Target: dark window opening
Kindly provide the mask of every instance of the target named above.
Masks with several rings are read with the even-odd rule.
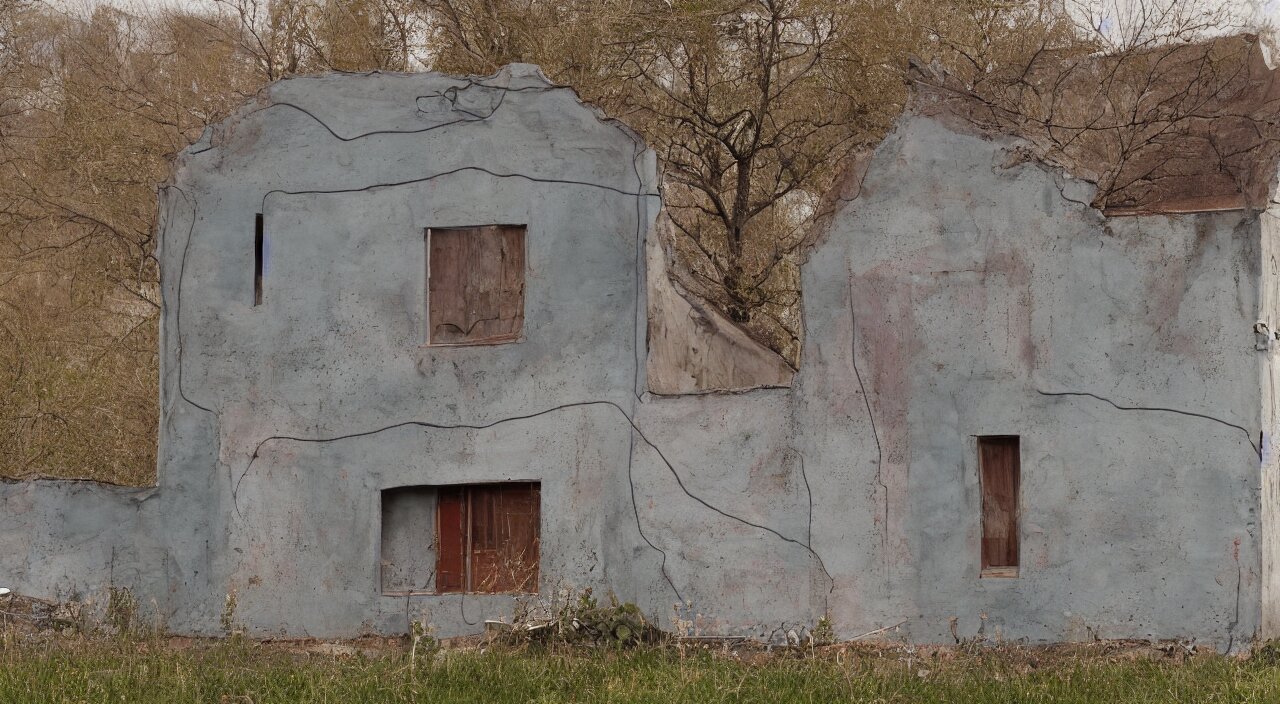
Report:
[[[981,489],[982,493],[982,526],[981,557],[982,577],[1017,577],[1019,567],[1019,503],[1020,481],[1020,445],[1018,436],[991,436],[978,438]]]
[[[254,263],[254,306],[262,305],[263,297],[263,279],[264,249],[263,214],[259,213],[255,217]]]
[[[427,232],[428,285],[427,296],[428,344],[439,345],[494,344],[519,340],[522,331],[524,312],[525,247],[525,226],[494,226],[466,228],[430,228]]]
[[[381,587],[385,594],[428,593],[536,593],[538,589],[540,540],[540,484],[523,482],[431,487],[421,486],[390,489],[382,491]]]

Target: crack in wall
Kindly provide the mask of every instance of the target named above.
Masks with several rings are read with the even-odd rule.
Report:
[[[805,546],[817,557],[816,551],[813,547],[813,528],[814,506],[812,491],[806,474],[804,454],[792,446],[791,450],[798,457],[800,474],[805,487],[808,505],[806,536]],[[833,577],[822,566],[828,580],[828,590],[823,596],[823,616],[829,614],[829,597],[834,591],[835,582]]]
[[[177,389],[180,397],[189,404],[215,416],[219,414],[210,408],[194,401],[186,394],[183,384],[183,375],[184,343],[181,318],[182,308],[182,290],[185,276],[187,257],[199,212],[199,200],[177,185],[170,184],[164,187],[178,191],[192,207],[192,214],[191,221],[184,243],[176,289],[175,313],[177,372]],[[166,230],[170,219],[166,217]]]
[[[571,407],[606,405],[616,410],[626,419],[632,430],[629,449],[627,473],[633,511],[639,535],[646,544],[661,555],[660,570],[665,580],[682,604],[685,600],[667,570],[667,552],[658,546],[645,534],[640,516],[633,473],[635,441],[636,435],[658,455],[684,494],[709,510],[733,521],[771,534],[785,542],[803,547],[815,560],[830,584],[829,593],[834,590],[834,581],[822,558],[812,547],[813,500],[801,459],[801,471],[809,497],[809,515],[806,541],[799,541],[776,530],[721,509],[691,492],[673,465],[658,446],[647,437],[633,419],[637,404],[643,401],[640,380],[641,356],[639,334],[640,282],[643,246],[642,242],[644,198],[660,197],[660,193],[646,192],[638,163],[646,150],[642,142],[634,137],[636,148],[631,161],[638,188],[633,192],[594,182],[538,177],[520,173],[501,173],[477,166],[467,166],[423,177],[401,181],[377,183],[355,188],[289,191],[282,189],[267,191],[262,198],[262,209],[265,217],[267,199],[272,195],[320,195],[361,192],[421,183],[468,171],[485,173],[496,178],[517,178],[536,183],[554,183],[603,189],[636,198],[636,248],[633,326],[633,402],[632,415],[612,401],[589,401],[565,404],[531,414],[500,419],[486,424],[439,424],[420,421],[407,421],[364,432],[353,433],[327,438],[306,438],[290,436],[270,436],[259,442],[244,470],[231,488],[233,506],[238,517],[244,520],[237,501],[240,485],[251,470],[263,446],[272,441],[324,443],[367,436],[405,426],[445,429],[482,429],[513,421],[533,418]],[[216,410],[190,399],[183,384],[184,345],[181,322],[182,292],[188,254],[199,213],[199,200],[181,188],[171,184],[192,207],[192,218],[183,247],[175,302],[176,352],[179,396],[189,404],[218,417]],[[374,135],[420,133],[454,124],[484,121],[497,112],[508,92],[557,90],[565,87],[532,87],[517,89],[483,86],[504,91],[493,110],[483,116],[463,110],[470,118],[410,131],[379,130],[348,137],[340,135],[313,113],[290,103],[277,103],[252,112],[260,112],[276,105],[300,111],[323,126],[336,140],[348,142]],[[466,618],[464,604],[460,601],[461,616],[466,624],[476,625]],[[453,97],[444,96],[456,106],[456,91]]]
[[[415,104],[425,98],[443,98],[449,102],[453,110],[464,114],[469,117],[449,121],[415,129],[401,130],[378,130],[347,136],[340,135],[328,124],[308,109],[287,101],[276,101],[266,106],[249,111],[245,117],[276,108],[288,108],[303,114],[317,123],[336,139],[342,142],[351,142],[372,136],[387,135],[416,135],[460,124],[467,124],[489,119],[500,110],[507,93],[516,92],[549,92],[559,90],[573,90],[569,87],[560,85],[546,86],[528,86],[520,88],[490,85],[468,78],[462,86],[453,86],[442,91],[415,96]],[[457,105],[458,94],[473,87],[477,87],[500,92],[499,99],[490,111],[484,114],[473,112]],[[418,114],[426,114],[419,106],[416,110]]]
[[[324,444],[369,436],[404,427],[419,427],[429,429],[454,430],[480,430],[492,428],[506,423],[537,418],[566,409],[597,406],[604,406],[616,410],[627,422],[636,435],[655,452],[685,495],[709,510],[733,521],[771,534],[783,541],[804,548],[817,562],[829,582],[835,583],[820,555],[808,543],[787,536],[772,528],[749,520],[720,508],[691,492],[674,466],[659,446],[651,440],[619,404],[605,400],[593,400],[561,404],[531,413],[501,418],[487,423],[469,424],[465,423],[449,424],[415,420],[396,423],[366,431],[321,438],[278,435],[269,436],[258,443],[249,461],[236,483],[233,492],[233,505],[238,516],[243,520],[238,504],[238,494],[241,483],[250,472],[262,449],[269,442],[285,441],[309,444]],[[680,593],[665,572],[666,553],[644,538],[647,543],[662,554],[664,559],[664,575],[678,597]],[[633,505],[639,526],[638,505],[635,500],[635,483],[631,481]]]
[[[293,191],[281,189],[273,189],[265,193],[262,200],[262,209],[265,217],[267,199],[273,195],[295,196],[300,195],[327,195],[365,192],[385,188],[391,188],[424,183],[439,178],[465,172],[478,172],[487,174],[496,178],[515,178],[537,183],[543,183],[573,185],[596,188],[614,192],[625,196],[646,197],[660,197],[659,193],[632,192],[599,183],[567,179],[557,179],[532,176],[518,172],[508,173],[496,172],[486,168],[477,166],[464,166],[423,177],[391,182],[381,182],[359,187],[335,189],[320,189]]]
[[[682,605],[686,603],[684,598],[667,571],[666,565],[668,557],[666,551],[656,545],[644,532],[641,522],[636,495],[636,487],[633,474],[635,442],[635,434],[634,430],[628,435],[629,441],[627,471],[627,476],[630,492],[631,503],[638,533],[644,542],[652,549],[656,551],[661,555],[660,572],[668,585],[676,595],[678,602]]]
[[[799,462],[800,473],[805,487],[808,501],[808,510],[806,540],[811,547],[812,543],[813,507],[813,497],[805,469],[803,453],[798,450],[791,448],[797,457]]]
[[[644,340],[644,355],[641,354],[640,335],[641,281],[645,274],[644,263],[643,211],[643,198],[640,194],[644,189],[644,180],[640,173],[639,160],[647,149],[641,140],[635,139],[631,163],[637,180],[635,248],[633,291],[634,304],[633,311],[633,391],[635,401],[632,405],[632,414],[636,412],[636,403],[642,402],[642,393],[640,379],[640,371],[643,358],[647,358],[648,346],[647,333]]]
[[[1154,411],[1171,413],[1211,421],[1239,431],[1244,434],[1246,440],[1254,451],[1260,461],[1262,458],[1262,452],[1260,447],[1254,442],[1250,431],[1241,426],[1215,417],[1200,413],[1165,407],[1145,406],[1129,406],[1118,404],[1109,399],[1090,392],[1048,392],[1036,388],[1037,393],[1050,397],[1089,397],[1107,403],[1118,410],[1129,411]]]
[[[888,551],[887,545],[889,526],[889,490],[883,478],[883,451],[868,394],[857,364],[857,334],[855,304],[853,288],[853,273],[850,265],[848,285],[850,304],[851,338],[851,363],[866,409],[877,451],[876,472],[876,481],[883,493],[883,508],[881,538],[881,549],[886,591],[889,587]]]

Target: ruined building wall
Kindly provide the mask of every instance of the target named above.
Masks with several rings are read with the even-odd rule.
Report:
[[[11,548],[0,560],[6,584],[24,593],[61,598],[103,595],[109,586],[131,589],[149,612],[175,632],[219,633],[227,621],[257,634],[328,636],[402,632],[425,611],[443,633],[465,632],[484,618],[510,613],[511,596],[384,597],[379,581],[380,492],[396,486],[541,480],[543,592],[562,582],[604,589],[610,567],[627,568],[619,546],[640,542],[626,474],[633,439],[629,420],[643,384],[643,237],[657,211],[653,156],[631,132],[581,104],[571,90],[552,85],[531,66],[513,66],[486,80],[434,75],[335,75],[278,82],[182,154],[161,197],[160,241],[164,300],[159,488],[125,492],[87,484],[33,483],[0,486],[6,507],[0,522]],[[523,335],[511,345],[428,347],[426,325],[426,227],[527,224]],[[261,232],[261,301],[255,297],[255,236]]]
[[[1260,267],[1262,272],[1259,289],[1260,309],[1255,329],[1255,347],[1260,358],[1261,420],[1263,427],[1260,499],[1260,529],[1262,536],[1262,608],[1260,638],[1280,638],[1280,523],[1277,513],[1280,508],[1280,446],[1276,443],[1280,429],[1280,387],[1276,384],[1280,376],[1279,364],[1280,340],[1276,334],[1280,329],[1280,205],[1273,204],[1260,217]]]
[[[805,268],[807,342],[794,413],[809,465],[831,469],[809,473],[831,483],[848,466],[848,483],[815,485],[824,517],[842,509],[854,518],[815,532],[815,547],[829,554],[842,544],[870,546],[858,559],[827,559],[838,582],[863,585],[839,606],[838,622],[869,612],[884,621],[908,620],[915,638],[946,641],[954,617],[960,634],[1051,640],[1103,637],[1195,637],[1233,646],[1255,634],[1259,619],[1258,366],[1251,328],[1258,308],[1258,223],[1251,213],[1104,219],[1090,207],[1087,186],[1015,157],[1014,145],[963,134],[931,119],[907,116],[877,151],[857,199],[842,213]],[[1021,571],[1017,579],[979,579],[980,493],[975,435],[1021,436]]]
[[[209,150],[189,153],[171,190],[186,207],[175,223],[197,222],[188,240],[172,225],[166,232],[168,270],[186,266],[182,292],[166,291],[182,327],[169,330],[166,387],[185,394],[182,425],[166,426],[166,474],[191,472],[219,476],[218,532],[227,537],[213,568],[237,595],[238,617],[255,632],[338,636],[360,631],[399,632],[422,611],[445,633],[464,631],[479,618],[510,612],[510,596],[385,596],[380,586],[380,493],[396,486],[540,480],[542,501],[541,570],[546,590],[561,581],[600,588],[619,546],[639,540],[626,500],[631,414],[643,376],[636,352],[644,318],[637,296],[643,281],[642,239],[657,209],[653,158],[633,134],[581,104],[571,90],[550,85],[533,67],[516,66],[484,81],[413,75],[331,76],[279,82],[214,136]],[[426,229],[493,224],[526,225],[523,333],[510,345],[428,346]],[[262,213],[265,253],[261,305],[254,305],[254,213]],[[188,434],[209,422],[215,427],[215,464],[178,454],[204,443]]]
[[[541,481],[541,597],[572,587],[614,592],[672,625],[674,603],[703,632],[764,636],[829,616],[842,637],[896,625],[920,643],[981,635],[1037,642],[1112,637],[1193,637],[1228,648],[1250,640],[1260,629],[1265,515],[1259,516],[1260,363],[1252,327],[1260,312],[1260,224],[1248,213],[1102,220],[1085,185],[1010,156],[1008,143],[970,136],[927,118],[908,115],[874,154],[857,198],[839,213],[804,266],[805,353],[789,387],[697,395],[650,394],[644,245],[658,213],[653,158],[631,132],[599,116],[525,66],[478,81],[431,75],[330,76],[282,81],[182,156],[172,186],[162,191],[161,230],[164,297],[160,488],[146,491],[49,482],[0,485],[0,574],[20,591],[55,597],[128,586],[174,632],[219,633],[233,592],[232,620],[254,634],[328,637],[403,632],[423,614],[444,635],[477,632],[483,619],[510,617],[512,596],[443,594],[385,595],[380,587],[380,492],[391,487],[498,481]],[[426,347],[424,228],[526,224],[523,338],[509,345]],[[980,577],[981,502],[976,435],[1019,435],[1021,445],[1021,564],[1018,578]],[[707,330],[690,307],[667,327],[661,353],[683,365],[699,357]],[[741,363],[713,371],[740,389],[760,370],[782,387],[790,371],[747,349]],[[255,214],[263,214],[262,303],[255,306]],[[696,388],[698,375],[684,366],[665,377],[675,390]]]
[[[668,442],[688,487],[733,518],[678,511],[658,536],[677,535],[685,598],[720,626],[828,614],[846,637],[897,623],[915,641],[945,642],[980,636],[1041,642],[1103,638],[1194,638],[1226,650],[1252,642],[1261,627],[1262,544],[1274,525],[1259,512],[1260,360],[1251,329],[1260,309],[1260,224],[1248,212],[1105,219],[1089,206],[1090,186],[1016,157],[1016,142],[986,140],[932,119],[908,115],[876,151],[856,199],[840,212],[804,265],[805,354],[791,388],[727,396],[652,399],[638,410],[649,435]],[[982,502],[977,437],[1020,436],[1020,564],[1017,578],[983,577],[981,568]]]

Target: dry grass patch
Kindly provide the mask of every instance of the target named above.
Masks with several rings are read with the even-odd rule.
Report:
[[[343,643],[299,642],[210,641],[186,639],[58,636],[8,631],[0,651],[0,702],[28,702],[353,702],[834,702],[1271,702],[1280,701],[1280,670],[1274,657],[1230,658],[1171,645],[1110,643],[1044,648],[1002,646],[964,649],[858,644],[770,651],[751,645],[674,644],[633,649],[495,645],[469,639],[445,648],[419,646],[413,660],[403,639],[367,639]]]

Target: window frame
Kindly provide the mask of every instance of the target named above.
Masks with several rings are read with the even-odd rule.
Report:
[[[377,494],[378,537],[375,567],[378,592],[383,596],[396,597],[459,594],[490,595],[535,595],[539,593],[542,570],[541,562],[542,510],[542,481],[533,479],[504,480],[443,484],[413,484],[384,487]],[[532,530],[533,555],[525,566],[530,571],[523,583],[529,590],[478,590],[474,588],[472,572],[474,555],[471,543],[473,521],[471,515],[465,515],[466,525],[462,538],[466,541],[460,557],[464,573],[462,589],[441,589],[439,581],[440,568],[444,553],[442,548],[441,517],[441,496],[446,492],[461,492],[469,496],[473,490],[494,487],[522,488],[536,492],[531,523],[525,530]],[[415,579],[414,584],[422,583],[424,588],[388,588],[387,570],[397,568],[388,562],[388,513],[390,496],[411,494],[417,492],[431,492],[430,514],[431,534],[428,542],[420,548],[430,554],[430,571],[422,575],[425,579]],[[393,536],[390,543],[399,544]]]
[[[438,491],[459,491],[463,494],[466,507],[464,518],[465,533],[460,537],[463,544],[461,559],[463,570],[463,583],[460,589],[440,588],[440,564],[444,560],[443,537],[440,522],[443,513],[440,509],[440,493],[438,493],[435,514],[436,525],[435,543],[436,547],[435,594],[520,595],[535,595],[539,593],[541,573],[541,481],[501,481],[457,484],[438,487]],[[533,590],[477,590],[474,570],[476,558],[474,514],[475,510],[474,491],[502,487],[525,489],[536,493],[532,529],[533,560],[528,563],[531,572],[526,578],[525,584],[531,586]]]
[[[527,302],[527,288],[529,268],[528,225],[513,223],[493,223],[481,225],[442,225],[424,227],[424,277],[422,314],[425,321],[422,347],[450,347],[493,346],[523,343],[526,338],[525,325]],[[488,338],[469,340],[433,340],[434,325],[431,313],[431,282],[432,266],[431,259],[433,231],[463,231],[468,230],[481,231],[488,228],[518,228],[520,232],[519,243],[522,261],[521,274],[520,321],[519,330],[513,335],[504,335]]]
[[[1012,579],[1021,576],[1022,538],[1021,534],[1022,522],[1022,436],[1015,434],[990,434],[975,436],[974,444],[979,486],[979,556],[980,578]],[[984,445],[989,444],[1008,444],[1013,446],[1012,481],[1012,514],[1010,519],[1011,537],[1005,537],[1014,543],[1012,550],[1014,565],[991,564],[988,553],[987,544],[988,497],[990,493],[984,463]]]

